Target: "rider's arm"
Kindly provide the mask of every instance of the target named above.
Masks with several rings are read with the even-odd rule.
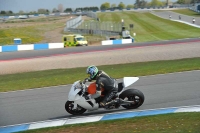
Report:
[[[102,83],[97,81],[96,84],[97,88],[96,86],[96,93],[92,95],[91,94],[91,98],[94,98],[92,99],[97,98],[101,96],[101,93]]]
[[[97,98],[101,96],[101,91],[96,91],[96,93],[92,95],[91,96],[92,99]]]

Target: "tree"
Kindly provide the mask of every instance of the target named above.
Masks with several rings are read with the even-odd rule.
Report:
[[[99,9],[99,7],[90,7],[90,9],[94,11],[98,11]]]
[[[154,7],[157,6],[163,6],[163,3],[161,1],[157,0],[152,0],[150,5]]]
[[[66,12],[72,12],[72,9],[71,8],[67,8],[63,11]]]
[[[8,14],[12,14],[14,13],[10,10],[9,9]]]
[[[200,3],[200,0],[191,0],[191,4]]]
[[[53,8],[52,13],[56,13],[57,11],[57,9],[55,8]]]
[[[185,4],[185,0],[178,0],[177,3],[180,4]]]
[[[63,12],[63,5],[61,4],[58,5],[58,10],[59,12]]]
[[[41,14],[43,14],[48,13],[47,10],[48,9],[38,9],[38,13]]]
[[[91,11],[91,8],[89,7],[86,7],[82,8],[82,11]]]
[[[136,0],[135,5],[134,3],[134,7],[138,8],[142,8],[146,7],[148,3],[146,2],[148,1],[143,0],[139,1],[141,0]]]
[[[140,2],[140,7],[142,8],[147,7],[147,3],[148,5],[147,1],[143,0]]]
[[[120,9],[124,9],[126,7],[124,3],[122,2],[120,2],[118,6]]]
[[[134,7],[134,5],[129,5],[131,4],[127,5],[126,9],[127,7],[129,9]]]
[[[6,11],[1,11],[0,14],[6,14]]]
[[[24,14],[24,11],[20,10],[19,13],[20,14]]]
[[[112,4],[111,7],[111,8],[115,8],[116,6],[116,4]]]
[[[100,8],[101,10],[105,10],[110,8],[110,3],[106,2],[104,3],[100,6]]]
[[[185,0],[185,4],[190,4],[192,0]]]

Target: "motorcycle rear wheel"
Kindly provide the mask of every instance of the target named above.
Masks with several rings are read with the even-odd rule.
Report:
[[[125,91],[119,96],[119,97],[124,100],[126,98],[128,98],[128,101],[133,101],[133,103],[128,104],[124,105],[120,105],[123,107],[127,109],[135,109],[139,107],[143,104],[145,97],[144,99],[144,95],[140,90],[134,89],[129,89]]]
[[[69,113],[73,115],[78,115],[82,114],[87,110],[78,105],[77,108],[78,109],[73,109],[74,104],[72,103],[75,103],[71,101],[67,101],[65,105],[65,110]]]

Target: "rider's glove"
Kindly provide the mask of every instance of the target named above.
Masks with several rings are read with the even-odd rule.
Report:
[[[89,78],[87,78],[89,83],[90,82],[93,81]]]
[[[85,78],[83,82],[84,83],[93,81],[89,78]]]
[[[90,95],[86,95],[85,98],[87,100],[91,99],[91,95],[89,94]]]

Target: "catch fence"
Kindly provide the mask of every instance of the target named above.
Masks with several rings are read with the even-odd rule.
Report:
[[[78,17],[73,19],[71,19],[66,22],[66,26],[64,30],[64,32],[68,32],[82,34],[90,34],[94,35],[109,36],[113,36],[120,35],[121,31],[122,23],[120,22],[102,22],[94,20],[86,21],[88,20],[84,21],[81,16]],[[96,18],[94,14],[93,17],[95,17]]]

